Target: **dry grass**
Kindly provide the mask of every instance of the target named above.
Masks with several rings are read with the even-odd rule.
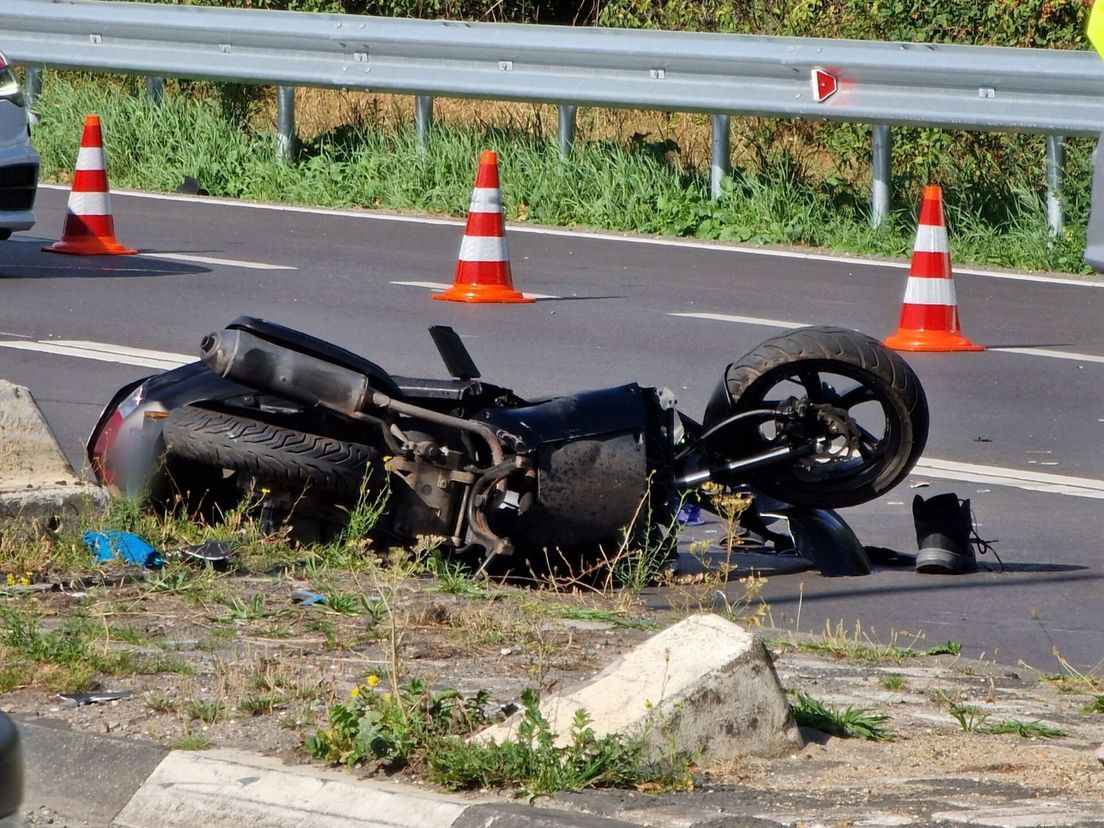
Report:
[[[671,157],[691,166],[707,165],[710,157],[710,116],[697,114],[594,108],[586,107],[578,109],[576,137],[581,141],[608,141],[627,146],[636,135],[648,143],[679,148]],[[296,91],[296,123],[299,136],[306,139],[329,132],[341,126],[370,123],[385,127],[411,126],[414,119],[414,98],[407,96],[299,87]],[[434,121],[438,123],[482,129],[516,129],[554,140],[558,129],[558,110],[557,106],[512,102],[437,98],[434,102]],[[275,101],[273,97],[265,103],[264,113],[275,123]],[[734,141],[733,150],[738,154],[740,141]]]

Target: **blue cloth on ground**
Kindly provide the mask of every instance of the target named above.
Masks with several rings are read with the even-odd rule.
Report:
[[[98,532],[90,531],[83,536],[83,543],[92,550],[97,563],[108,562],[118,557],[129,564],[151,568],[164,566],[164,559],[154,548],[137,536],[131,533],[115,531]]]

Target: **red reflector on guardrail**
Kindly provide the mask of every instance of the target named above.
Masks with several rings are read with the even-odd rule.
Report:
[[[814,99],[820,103],[830,97],[838,91],[838,81],[836,77],[820,68],[814,68],[811,76]]]

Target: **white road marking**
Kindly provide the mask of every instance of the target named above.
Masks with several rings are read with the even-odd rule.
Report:
[[[746,324],[756,325],[768,327],[777,327],[787,329],[794,329],[807,326],[806,323],[794,322],[761,318],[701,312],[671,312],[669,316]]]
[[[1050,358],[1099,363],[1104,363],[1104,356],[1080,353],[1058,351],[1043,349],[997,346],[992,346],[989,350],[1029,355]]]
[[[104,353],[109,353],[122,356],[130,356],[180,364],[185,364],[197,361],[199,356],[172,352],[165,352],[147,349],[81,340],[46,340],[50,343]]]
[[[1012,487],[1027,490],[1104,500],[1104,480],[1067,476],[1001,467],[971,464],[925,457],[913,468],[912,475]],[[0,341],[0,347],[166,370],[196,361],[194,357],[183,354],[80,340],[49,340],[36,342],[20,341]],[[425,287],[435,283],[417,283],[412,286]]]
[[[94,342],[45,340],[36,342],[20,341],[0,341],[0,347],[78,358],[167,370],[195,361],[195,357],[178,354],[131,348]]]
[[[925,457],[912,470],[911,475],[1013,487],[1026,490],[1097,499],[1104,499],[1104,480],[1058,475],[1000,467],[970,464]]]
[[[670,312],[669,316],[717,321],[792,329],[805,327],[807,323],[801,323],[771,319],[701,312]],[[1008,353],[1059,359],[1076,362],[1104,363],[1104,356],[1084,353],[1006,346],[991,346],[988,351]]]
[[[910,268],[910,262],[886,261],[841,255],[753,247],[719,242],[642,236],[604,232],[593,232],[510,223],[506,224],[508,232],[587,239],[747,254],[865,266],[905,269]],[[112,190],[113,194],[143,198],[317,215],[329,215],[367,220],[463,227],[466,220],[379,212],[364,210],[359,211],[239,201],[229,199],[121,190]],[[955,267],[953,273],[1003,279],[1083,287],[1104,288],[1104,280],[1090,278],[1084,279]],[[65,186],[40,184],[42,188],[69,190]]]
[[[268,270],[298,270],[296,266],[271,264],[258,262],[200,256],[191,254],[152,252],[142,253],[145,257],[216,265],[247,269]]]
[[[440,292],[450,288],[453,284],[424,281],[390,281],[394,285],[423,288],[436,292]],[[524,297],[532,299],[558,299],[558,296],[545,294],[527,292],[523,292]]]

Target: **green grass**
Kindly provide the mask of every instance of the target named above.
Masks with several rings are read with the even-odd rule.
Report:
[[[563,607],[555,610],[554,614],[558,617],[565,619],[601,622],[610,624],[617,627],[653,631],[658,629],[658,625],[654,622],[636,619],[626,619],[620,612],[609,610]]]
[[[903,675],[894,673],[879,675],[879,683],[885,690],[897,691],[903,689],[907,684]]]
[[[799,725],[812,728],[831,735],[848,738],[857,738],[870,741],[885,741],[892,738],[892,734],[886,725],[889,720],[889,716],[872,712],[868,709],[847,707],[844,711],[824,704],[804,693],[797,693],[795,702],[790,706],[795,718]]]
[[[1026,721],[1011,719],[990,722],[990,716],[976,707],[952,702],[945,698],[948,705],[948,712],[964,732],[994,735],[1008,734],[1017,735],[1023,738],[1058,738],[1068,735],[1068,731],[1047,725],[1037,721]]]
[[[1091,714],[1100,714],[1104,713],[1104,694],[1096,694],[1088,704],[1083,708],[1083,712]]]
[[[198,732],[194,733],[189,733],[176,740],[169,745],[170,749],[185,751],[195,751],[204,750],[212,746],[213,740],[208,735]]]
[[[84,114],[95,112],[102,117],[112,187],[172,191],[189,175],[213,196],[347,208],[366,207],[462,216],[467,208],[480,149],[498,150],[507,220],[692,237],[754,244],[803,245],[900,258],[911,252],[918,206],[913,196],[928,179],[899,180],[902,196],[879,231],[869,227],[868,198],[861,176],[814,169],[810,152],[794,152],[770,130],[749,134],[753,145],[743,166],[736,166],[719,200],[709,199],[709,169],[671,160],[663,148],[640,135],[624,144],[608,141],[579,142],[565,161],[555,143],[524,129],[462,129],[437,125],[424,152],[417,146],[411,128],[387,130],[365,122],[305,140],[291,165],[275,161],[276,136],[269,123],[256,128],[208,87],[169,82],[161,105],[149,104],[136,81],[49,72],[36,108],[35,143],[43,157],[43,178],[68,178],[73,167]],[[1071,142],[1067,149],[1067,234],[1051,243],[1048,235],[1042,174],[1036,169],[1044,156],[1041,137],[1019,137],[1005,155],[1032,180],[1009,177],[1002,163],[989,159],[992,169],[970,165],[972,179],[944,183],[948,221],[956,263],[1083,272],[1084,223],[1087,216],[1088,159],[1092,142]],[[912,147],[922,130],[896,131],[901,146]],[[841,166],[869,163],[860,157],[835,161]],[[848,138],[849,153],[862,144],[857,134]],[[812,134],[810,140],[829,141],[834,133]],[[958,166],[946,164],[942,175],[953,178]],[[900,152],[896,159],[909,168],[917,166]]]
[[[185,706],[184,711],[190,718],[209,724],[213,723],[225,717],[227,710],[225,702],[217,700],[210,700],[194,699]]]

